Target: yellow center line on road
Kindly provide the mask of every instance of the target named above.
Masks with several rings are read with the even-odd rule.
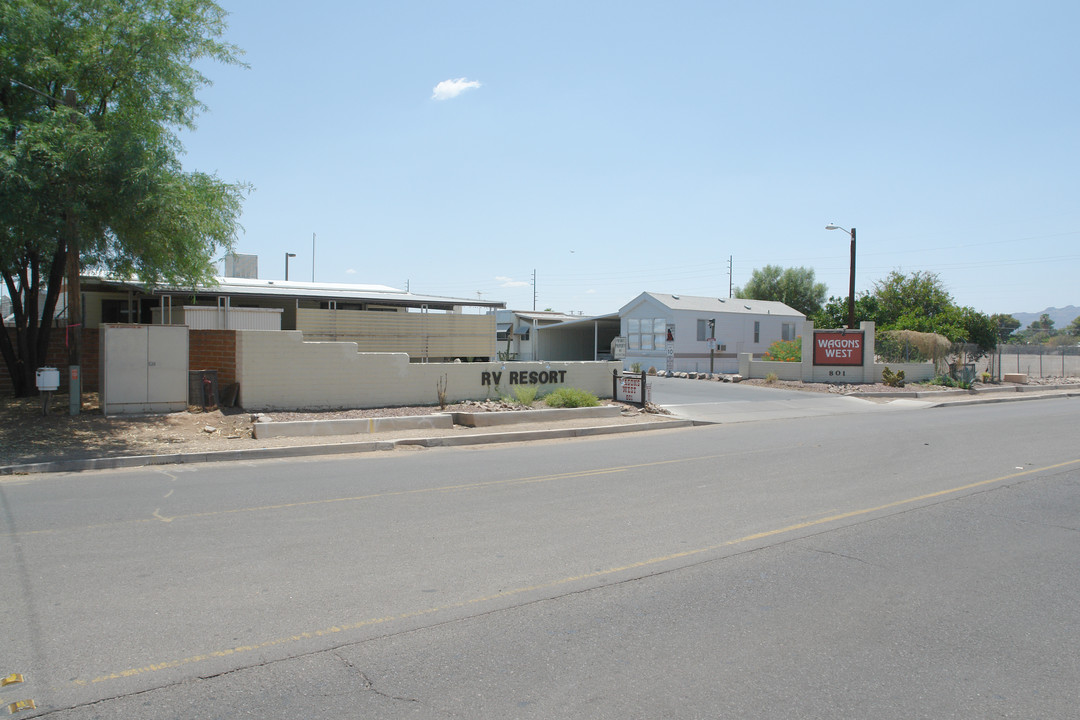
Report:
[[[909,505],[1027,476],[1064,468],[1080,463],[1080,458],[1043,467],[1035,468],[874,506],[835,514],[813,520],[785,526],[702,547],[584,574],[566,577],[548,582],[514,588],[445,605],[337,625],[322,629],[263,641],[255,644],[235,647],[100,675],[90,680],[76,679],[71,682],[80,686],[137,676],[198,663],[211,659],[231,656],[315,638],[329,636],[395,621],[406,620],[498,600],[526,593],[552,589],[582,581],[610,576],[739,545],[800,530]],[[516,481],[539,481],[556,477],[577,477],[576,472],[553,476],[540,476]],[[611,468],[607,472],[636,467],[646,467],[675,461]],[[589,471],[580,475],[599,474],[603,471]]]
[[[169,523],[180,520],[202,519],[211,517],[264,512],[313,506],[364,501],[402,496],[460,492],[590,477],[675,464],[683,464],[772,451],[763,449],[742,451],[674,459],[595,469],[517,478],[513,478],[416,489],[378,492],[355,496],[321,499],[166,516],[161,515],[161,507],[156,508],[150,517],[130,519],[82,526],[54,529],[19,531],[18,536],[44,535],[83,530],[92,530],[134,524],[157,522]],[[11,533],[3,533],[0,537],[9,537]]]

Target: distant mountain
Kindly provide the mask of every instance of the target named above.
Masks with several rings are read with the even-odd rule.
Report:
[[[1034,313],[1027,313],[1015,312],[1010,314],[1021,323],[1019,330],[1025,329],[1032,322],[1040,319],[1042,314],[1047,314],[1054,323],[1054,328],[1058,330],[1062,329],[1071,324],[1073,320],[1080,315],[1080,307],[1070,305],[1063,308],[1048,308],[1040,312]]]

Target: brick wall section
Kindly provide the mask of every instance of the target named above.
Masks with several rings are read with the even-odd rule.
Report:
[[[213,369],[217,371],[219,387],[236,381],[236,330],[191,330],[189,336],[189,368],[195,370]],[[100,331],[96,328],[82,330],[82,390],[90,392],[99,391],[100,387]],[[67,392],[69,380],[65,334],[63,328],[54,328],[52,332],[45,365],[56,367],[60,370],[60,392]],[[14,389],[6,365],[0,361],[0,394],[11,395]],[[15,331],[9,330],[13,343]]]
[[[95,329],[82,329],[82,386],[84,391],[97,391],[99,387],[99,331]],[[66,392],[68,387],[67,339],[63,328],[52,328],[49,345],[45,362],[45,366],[57,367],[60,371],[60,392]],[[6,365],[0,359],[0,393],[10,396],[15,390]],[[7,329],[13,345],[15,341],[15,332],[11,329]]]
[[[236,330],[189,330],[189,370],[217,370],[218,387],[222,388],[226,385],[236,382]]]

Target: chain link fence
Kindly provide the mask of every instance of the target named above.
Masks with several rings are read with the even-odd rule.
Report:
[[[1003,373],[1025,373],[1031,378],[1080,377],[1080,346],[1065,346],[1053,347],[1034,345],[1000,345],[991,354],[978,360],[976,364],[978,373],[989,372],[995,379],[999,379]]]

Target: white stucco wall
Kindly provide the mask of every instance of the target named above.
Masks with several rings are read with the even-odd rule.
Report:
[[[241,405],[248,410],[344,408],[363,408],[408,405],[432,405],[438,403],[437,384],[445,377],[448,402],[497,397],[501,394],[512,395],[516,386],[539,385],[542,393],[561,387],[576,387],[591,392],[599,397],[611,397],[612,373],[620,363],[563,362],[411,363],[405,353],[360,353],[353,342],[304,342],[302,332],[238,331],[236,344],[237,370]]]
[[[905,371],[905,382],[918,382],[935,377],[935,367],[933,363],[889,363],[883,364],[874,362],[875,346],[875,322],[864,322],[859,325],[864,335],[863,366],[825,366],[813,364],[812,342],[814,327],[812,322],[806,321],[803,326],[805,333],[803,337],[803,358],[801,363],[782,363],[754,360],[750,353],[739,354],[739,373],[748,378],[765,378],[771,371],[781,379],[811,382],[854,383],[881,383],[883,368],[888,367],[892,372]]]

